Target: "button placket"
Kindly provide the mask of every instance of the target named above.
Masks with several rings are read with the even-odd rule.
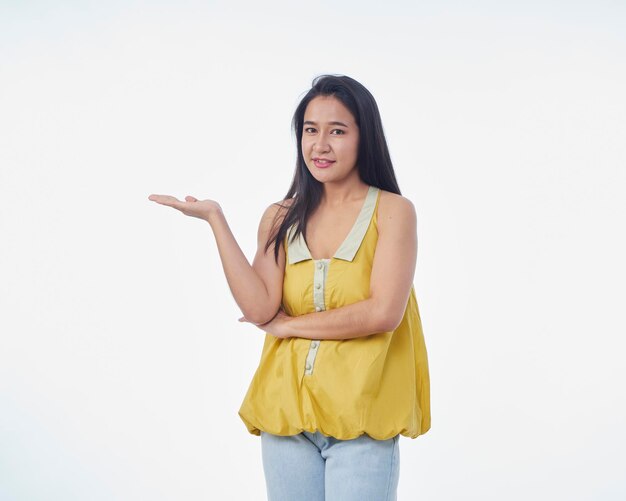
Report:
[[[325,293],[325,284],[328,267],[330,260],[325,259],[315,260],[314,272],[313,299],[316,312],[325,311],[325,301],[324,297]],[[312,375],[315,360],[320,344],[320,340],[312,340],[310,344],[308,353],[306,358],[305,369],[305,375]]]

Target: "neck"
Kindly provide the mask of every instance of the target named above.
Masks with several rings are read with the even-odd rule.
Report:
[[[328,182],[324,183],[324,190],[322,195],[321,204],[328,206],[340,206],[346,203],[363,200],[367,193],[369,186],[358,177],[348,180],[343,180],[340,182]]]

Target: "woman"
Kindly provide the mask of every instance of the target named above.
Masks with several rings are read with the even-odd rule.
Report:
[[[415,438],[431,429],[428,361],[413,284],[417,251],[416,216],[413,204],[399,193],[376,102],[365,86],[346,76],[323,75],[316,78],[294,113],[293,122],[298,150],[294,180],[284,200],[267,207],[258,229],[258,250],[251,266],[238,246],[216,201],[186,197],[185,203],[166,195],[151,195],[149,199],[210,222],[229,286],[244,316],[240,320],[256,324],[266,334],[260,363],[238,413],[250,433],[261,436],[263,464],[269,501],[314,500],[395,500],[399,476],[399,435]]]

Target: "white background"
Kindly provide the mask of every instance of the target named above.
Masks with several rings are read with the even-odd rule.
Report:
[[[292,177],[296,152],[289,123],[297,102],[318,73],[346,73],[366,85],[378,100],[401,191],[417,206],[419,250],[415,284],[430,361],[433,429],[416,439],[402,438],[399,500],[625,500],[626,426],[624,343],[626,171],[626,5],[618,1],[417,2],[382,5],[374,1],[260,2],[3,2],[0,9],[0,500],[265,500],[259,438],[248,434],[237,413],[260,356],[263,332],[236,319],[241,315],[228,289],[209,225],[146,199],[151,192],[214,199],[220,203],[245,254],[253,259],[259,218],[266,206],[284,197]]]

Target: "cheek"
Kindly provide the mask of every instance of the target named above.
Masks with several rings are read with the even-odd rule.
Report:
[[[357,134],[355,138],[354,136],[353,139],[350,144],[351,150],[354,154],[355,155],[357,155],[358,151],[359,143],[359,137]]]
[[[358,142],[355,142],[350,145],[350,150],[349,150],[351,155],[356,158],[358,155]]]

